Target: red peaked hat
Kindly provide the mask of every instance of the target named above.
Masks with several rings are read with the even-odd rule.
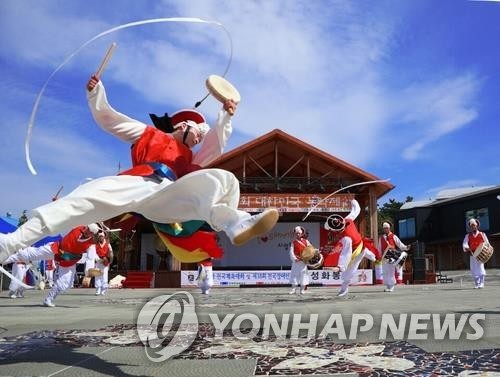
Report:
[[[203,115],[197,111],[190,109],[183,109],[178,111],[171,115],[171,119],[172,123],[174,126],[179,123],[185,121],[193,121],[198,124],[201,123],[206,123],[206,121]]]

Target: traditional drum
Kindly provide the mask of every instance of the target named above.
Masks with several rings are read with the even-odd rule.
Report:
[[[87,276],[90,277],[94,277],[101,276],[103,273],[103,271],[97,268],[89,268],[87,272]]]
[[[89,288],[91,283],[91,277],[87,276],[85,276],[82,281],[82,287],[85,288]]]
[[[209,92],[219,101],[223,103],[227,100],[232,99],[237,105],[241,100],[241,96],[237,89],[228,81],[224,78],[220,76],[216,75],[210,75],[206,81],[206,86]]]
[[[323,263],[323,255],[318,251],[320,250],[316,249],[311,245],[304,247],[304,249],[301,253],[301,258],[304,263],[310,268],[315,269],[322,267]]]
[[[493,254],[494,250],[492,246],[488,243],[481,243],[476,249],[473,254],[473,258],[474,256],[478,261],[482,263],[486,263],[491,257]]]
[[[387,249],[382,257],[388,262],[386,263],[402,266],[404,263],[408,255],[406,252],[400,250],[394,249]]]

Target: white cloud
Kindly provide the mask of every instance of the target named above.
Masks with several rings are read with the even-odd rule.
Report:
[[[311,3],[277,2],[247,2],[243,5],[237,2],[212,3],[208,2],[182,2],[180,13],[189,13],[195,9],[208,17],[218,16],[223,24],[231,31],[235,44],[235,59],[229,73],[242,93],[242,105],[235,120],[235,127],[254,136],[259,136],[275,128],[282,128],[287,132],[352,163],[364,163],[372,157],[377,145],[376,136],[382,129],[387,118],[388,106],[382,94],[384,90],[377,71],[377,64],[386,54],[391,41],[392,25],[375,12],[370,16],[363,18],[356,17],[360,10],[348,2]]]
[[[87,39],[91,32],[102,29],[107,22],[83,17],[77,12],[68,9],[69,5],[63,6],[55,2],[45,1],[36,2],[26,1],[11,1],[7,0],[1,2],[0,6],[2,14],[2,31],[0,38],[3,49],[9,52],[10,59],[20,60],[34,64],[50,66],[54,66],[61,62],[63,57],[68,55]]]
[[[430,188],[425,191],[429,194],[431,194],[434,196],[441,191],[451,189],[471,187],[477,186],[481,183],[478,180],[474,179],[465,179],[461,180],[455,180],[444,183],[439,186]]]
[[[404,114],[402,118],[403,122],[413,129],[413,141],[403,151],[403,157],[410,160],[419,158],[427,145],[435,142],[439,139],[468,125],[477,117],[476,98],[482,81],[470,73],[465,75],[422,85],[415,85],[405,90],[399,104],[401,112]]]
[[[106,29],[128,22],[155,17],[195,17],[220,21],[230,32],[234,45],[234,55],[227,77],[240,90],[242,101],[234,120],[235,140],[248,141],[273,129],[278,128],[350,163],[363,166],[378,160],[391,162],[400,155],[409,160],[421,159],[430,145],[470,124],[478,115],[476,101],[482,82],[475,74],[459,72],[449,75],[446,67],[438,68],[429,76],[410,86],[389,76],[391,55],[400,27],[404,22],[404,12],[395,17],[394,7],[407,5],[379,2],[375,5],[348,1],[167,1],[148,4],[132,1],[113,1],[102,3],[97,12],[91,3],[41,1],[37,2],[5,0],[0,3],[1,25],[0,40],[5,60],[24,68],[18,77],[7,79],[14,101],[0,105],[2,125],[15,141],[4,146],[17,162],[8,164],[24,171],[22,149],[26,123],[37,88],[54,68],[85,41]],[[97,42],[74,58],[70,65],[54,79],[44,97],[32,142],[32,159],[41,172],[57,173],[57,180],[75,185],[82,177],[114,174],[116,162],[128,163],[127,148],[95,127],[89,115],[82,92],[83,80],[78,88],[65,89],[63,81],[86,75],[96,69],[110,41],[117,40],[118,47],[104,75],[110,101],[121,111],[144,120],[148,112],[172,111],[179,107],[190,107],[207,93],[203,82],[209,74],[221,74],[228,63],[229,46],[226,34],[214,25],[187,24],[160,24],[124,30]],[[220,104],[210,98],[199,108],[212,120]],[[24,88],[15,80],[31,80],[25,72],[31,65],[37,69],[37,81]],[[8,156],[0,159],[6,165]]]

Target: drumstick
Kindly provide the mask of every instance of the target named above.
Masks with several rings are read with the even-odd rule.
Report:
[[[234,115],[235,111],[236,110],[232,107],[230,107],[228,106],[227,112],[232,116]]]
[[[99,80],[101,76],[113,53],[117,45],[116,41],[115,43],[114,41],[109,48],[100,66],[95,75]]]

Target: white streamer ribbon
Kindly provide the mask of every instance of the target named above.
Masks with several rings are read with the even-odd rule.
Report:
[[[30,141],[36,115],[41,98],[48,84],[55,74],[65,66],[74,56],[91,43],[100,38],[116,31],[141,25],[158,23],[171,22],[201,23],[212,24],[221,27],[226,33],[230,42],[230,57],[225,70],[222,76],[225,76],[229,68],[232,58],[233,48],[231,36],[227,30],[221,23],[213,21],[209,21],[197,18],[175,17],[171,18],[162,18],[148,19],[129,23],[120,25],[107,30],[95,36],[87,41],[65,59],[52,73],[45,82],[36,98],[31,114],[28,126],[27,136],[25,142],[25,151],[26,161],[31,174],[36,175],[37,173],[31,162],[29,148]]]
[[[20,280],[18,279],[4,268],[4,267],[0,265],[0,272],[4,274],[19,285],[26,289],[34,289],[35,287],[26,284]]]
[[[318,205],[327,199],[336,194],[344,190],[357,186],[365,185],[374,183],[387,182],[391,179],[385,179],[383,180],[377,180],[362,182],[357,183],[349,185],[338,190],[328,195],[320,200],[316,205],[312,207],[302,220],[303,221],[307,219],[307,218]]]
[[[107,226],[102,222],[99,223],[99,224],[104,231],[108,233],[115,232],[119,232],[123,230],[120,228],[112,229]]]

